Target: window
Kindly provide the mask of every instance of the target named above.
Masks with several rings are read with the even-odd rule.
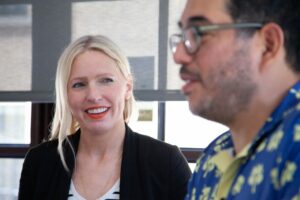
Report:
[[[170,0],[169,3],[169,11],[168,32],[168,37],[174,33],[179,33],[178,22],[181,16],[182,11],[186,2],[187,1],[177,0]],[[177,66],[173,60],[172,54],[171,51],[168,51],[167,56],[167,81],[167,88],[173,90],[180,89],[183,83],[179,77],[178,75],[179,73],[179,66]]]
[[[158,16],[159,0],[144,1],[114,1],[80,2],[76,2],[72,4],[72,40],[87,34],[101,34],[107,36],[120,46],[121,48],[128,57],[136,78],[135,83],[135,89],[152,90],[157,89],[158,67]]]
[[[31,65],[32,67],[31,52],[32,47],[31,44],[31,28],[32,24],[31,15],[31,6],[24,4],[20,4],[16,5],[0,5],[0,41],[1,39],[0,48],[0,70],[1,78],[0,91],[27,91],[31,90]]]
[[[178,0],[155,0],[151,1],[145,0],[108,1],[94,0],[48,0],[44,1],[24,0],[0,1],[0,37],[1,41],[0,76],[1,81],[0,88],[0,166],[4,167],[0,177],[0,199],[14,199],[16,186],[23,158],[29,147],[39,143],[48,136],[53,113],[54,91],[54,83],[57,61],[64,48],[71,41],[85,34],[102,34],[108,36],[120,46],[128,57],[135,77],[135,85],[134,92],[136,97],[139,116],[129,124],[133,130],[176,145],[180,147],[193,168],[194,163],[202,149],[214,138],[227,129],[223,126],[192,115],[189,111],[185,98],[180,91],[182,83],[178,75],[179,67],[173,61],[168,45],[168,38],[170,34],[178,31],[177,24],[186,1]],[[5,171],[11,168],[12,175]]]
[[[18,102],[16,103],[0,102],[0,142],[1,140],[0,149],[1,154],[0,163],[1,168],[0,175],[0,199],[6,200],[17,199],[19,181],[23,159],[18,159],[19,156],[23,157],[25,152],[26,152],[30,142],[31,116],[31,102]],[[13,157],[11,158],[4,158],[6,157]]]
[[[134,131],[137,132],[156,138],[158,137],[158,103],[156,102],[137,102],[136,108],[136,112],[134,113],[132,118],[129,123],[130,128]]]
[[[188,102],[183,101],[179,102],[166,102],[166,110],[165,133],[165,140],[170,143],[178,145],[179,147],[198,148],[204,148],[214,139],[221,134],[228,130],[228,128],[220,124],[205,119],[194,115],[189,111]]]
[[[29,144],[30,142],[30,135],[31,113],[31,104],[30,102],[20,103],[13,103],[4,102],[0,103],[0,140],[2,144]]]
[[[1,170],[0,173],[0,199],[3,200],[16,200],[17,198],[18,193],[19,181],[21,171],[23,162],[23,159],[10,159],[2,158],[0,161]]]

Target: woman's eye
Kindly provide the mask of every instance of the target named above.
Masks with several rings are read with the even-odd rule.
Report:
[[[75,82],[72,86],[72,88],[79,88],[84,86],[84,83],[80,82],[76,83]]]
[[[100,82],[103,83],[111,83],[115,81],[111,78],[103,78],[103,80],[102,78]]]

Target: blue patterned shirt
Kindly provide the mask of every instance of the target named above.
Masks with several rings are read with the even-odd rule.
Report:
[[[241,153],[234,157],[233,154],[233,143],[230,131],[223,134],[213,141],[204,151],[202,155],[198,160],[195,170],[190,180],[188,188],[188,193],[184,200],[201,200],[224,199],[230,200],[234,199],[245,200],[249,199],[254,200],[260,199],[281,200],[300,200],[300,82],[298,82],[287,94],[265,123],[251,144],[248,145]]]

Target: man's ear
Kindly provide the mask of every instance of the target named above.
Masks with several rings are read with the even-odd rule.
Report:
[[[284,47],[284,35],[283,31],[281,27],[275,23],[268,23],[261,28],[260,32],[260,36],[263,41],[264,49],[262,53],[262,60],[261,67],[266,66],[278,58],[283,51]]]

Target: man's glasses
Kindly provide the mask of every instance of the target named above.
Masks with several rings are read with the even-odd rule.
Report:
[[[169,40],[171,50],[173,54],[176,52],[177,47],[179,43],[183,42],[184,45],[186,50],[189,54],[191,54],[195,53],[198,49],[200,45],[201,41],[201,37],[207,32],[212,31],[235,28],[235,29],[246,28],[254,28],[258,29],[262,27],[263,25],[259,23],[238,23],[234,24],[215,24],[199,26],[191,26],[187,28],[182,30],[182,34],[172,34]]]

